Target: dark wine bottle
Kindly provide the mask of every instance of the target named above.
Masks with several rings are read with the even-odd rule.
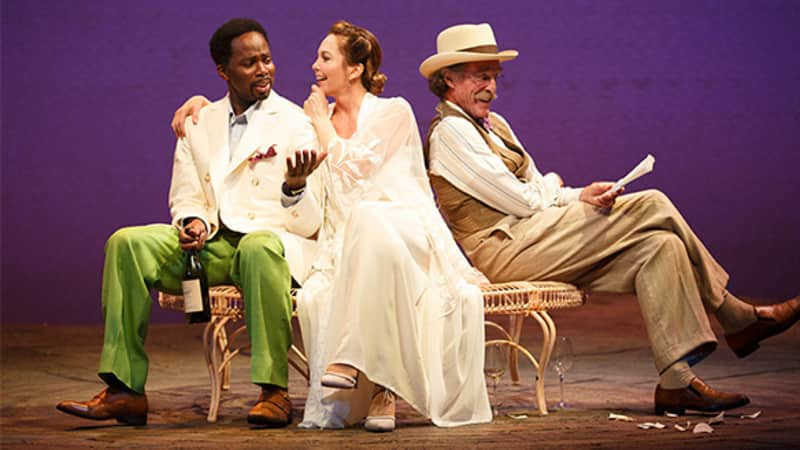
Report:
[[[185,256],[185,264],[184,277],[182,283],[184,302],[184,309],[187,323],[199,323],[211,321],[211,313],[207,277],[197,250],[187,250]]]

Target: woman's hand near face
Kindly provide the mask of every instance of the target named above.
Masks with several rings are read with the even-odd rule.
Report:
[[[188,99],[174,114],[171,127],[176,137],[180,138],[185,137],[186,133],[184,126],[186,118],[191,115],[193,124],[197,124],[199,117],[199,111],[211,102],[205,97],[198,94]]]
[[[311,119],[316,127],[320,120],[328,118],[328,103],[326,97],[318,85],[312,85],[310,94],[304,103],[304,110],[307,116]]]
[[[310,94],[303,104],[305,114],[311,119],[322,149],[329,150],[329,145],[336,135],[336,131],[333,126],[329,117],[329,106],[325,95],[318,85],[312,85]]]

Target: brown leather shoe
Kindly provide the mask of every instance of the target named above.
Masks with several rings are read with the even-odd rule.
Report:
[[[254,407],[250,411],[247,417],[248,423],[274,428],[287,426],[292,420],[292,409],[290,400],[287,389],[271,386],[273,387],[263,388],[258,400]]]
[[[755,306],[757,321],[738,332],[726,335],[726,340],[729,346],[739,358],[743,358],[758,349],[760,341],[785,331],[800,319],[800,296],[794,298],[778,304],[765,306]]]
[[[62,401],[55,407],[60,411],[83,418],[94,420],[102,420],[115,419],[120,423],[131,425],[146,425],[148,406],[146,395],[114,388],[108,387],[87,402],[69,401]]]
[[[685,389],[663,389],[658,385],[655,392],[655,414],[660,415],[666,412],[677,414],[685,414],[686,410],[690,410],[702,412],[717,412],[743,406],[749,403],[749,398],[740,394],[719,392],[714,390],[700,379],[695,377]]]

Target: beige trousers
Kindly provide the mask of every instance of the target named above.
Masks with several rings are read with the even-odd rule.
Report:
[[[691,356],[691,362],[696,362],[715,348],[716,339],[710,327],[706,311],[715,312],[722,303],[728,275],[713,258],[668,198],[659,191],[651,190],[619,197],[612,210],[602,210],[582,202],[576,202],[563,207],[551,207],[528,218],[509,217],[489,232],[473,235],[461,242],[470,260],[493,282],[521,280],[551,280],[573,283],[587,290],[636,294],[648,333],[657,369],[659,373],[681,358]]]

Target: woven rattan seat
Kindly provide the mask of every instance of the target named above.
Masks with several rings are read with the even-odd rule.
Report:
[[[510,376],[515,384],[519,382],[518,353],[522,353],[537,370],[536,391],[537,406],[542,416],[547,414],[544,392],[544,375],[554,346],[556,335],[555,323],[548,314],[550,310],[576,307],[584,304],[586,297],[584,292],[569,284],[556,282],[530,282],[525,281],[482,285],[486,325],[499,330],[505,338],[486,341],[486,345],[502,344],[510,346],[509,358]],[[245,343],[239,346],[233,344],[237,337],[246,331],[245,324],[235,324],[243,318],[244,302],[239,289],[234,286],[217,286],[209,289],[212,316],[203,333],[203,347],[211,381],[211,397],[207,421],[213,422],[217,421],[221,392],[230,388],[230,364],[232,359],[249,345]],[[520,342],[524,317],[533,317],[542,328],[543,338],[538,361]],[[292,345],[289,355],[289,362],[304,378],[309,379],[307,359],[299,349]],[[183,297],[159,292],[158,301],[163,309],[183,312]],[[487,316],[509,316],[509,327],[505,328]]]

